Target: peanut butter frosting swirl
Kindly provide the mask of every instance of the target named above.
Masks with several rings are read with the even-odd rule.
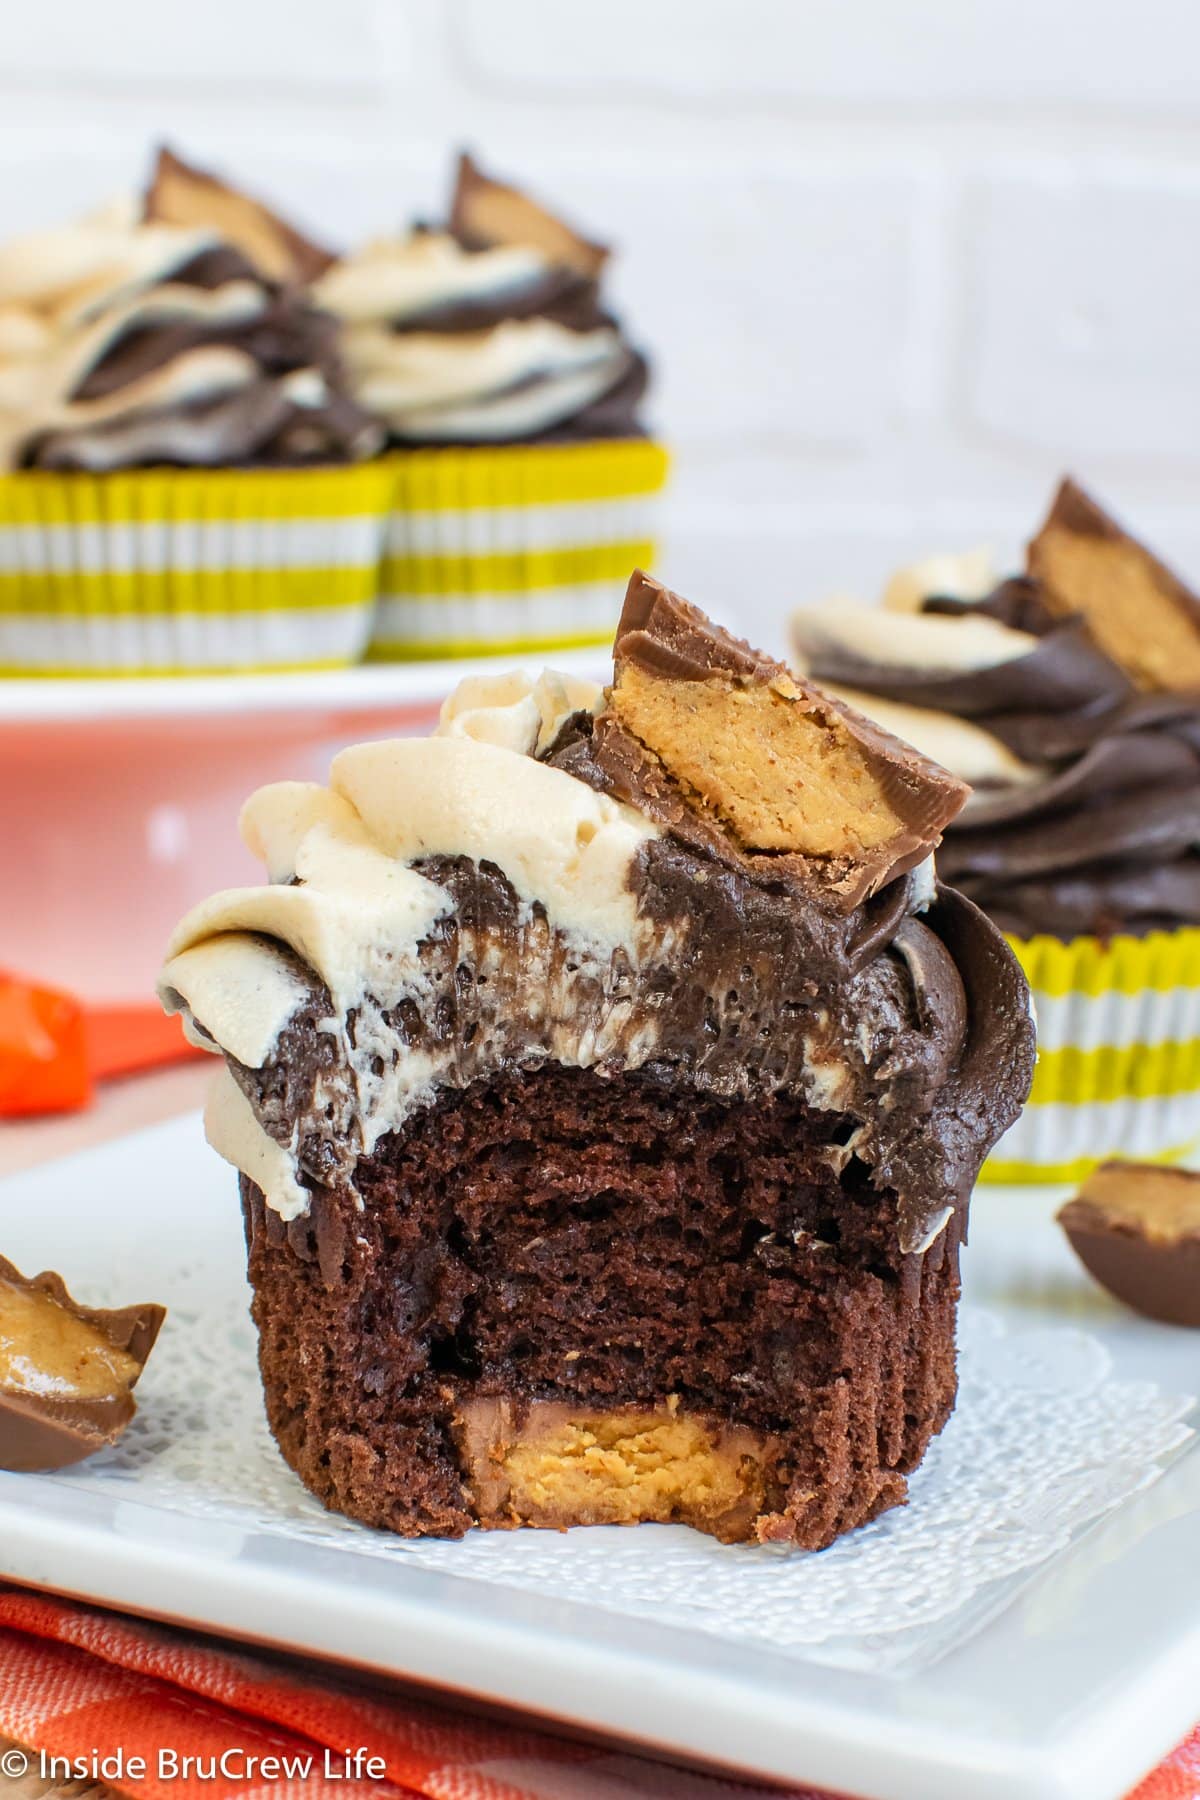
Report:
[[[0,247],[0,467],[106,470],[160,464],[203,466],[347,461],[378,445],[379,431],[348,396],[338,366],[335,323],[290,287],[263,272],[246,252],[210,225],[160,222],[132,201],[71,225],[29,235]]]
[[[637,412],[648,379],[645,362],[601,303],[599,285],[607,254],[515,189],[490,180],[465,156],[460,159],[456,191],[446,229],[416,228],[401,238],[376,240],[330,269],[314,286],[317,301],[343,321],[346,361],[357,397],[402,443],[496,443],[548,438],[640,435]]]

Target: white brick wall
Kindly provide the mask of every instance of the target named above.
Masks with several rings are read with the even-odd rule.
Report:
[[[607,0],[597,26],[587,31],[574,8],[554,0],[462,0],[462,39],[473,72],[532,92],[635,92],[657,98],[877,105],[895,107],[998,102],[1019,107],[1046,101],[1053,107],[1134,99],[1138,105],[1192,107],[1200,97],[1200,66],[1187,52],[1188,0],[1142,0],[1133,16],[1126,0],[910,0],[899,6],[884,0],[626,0]]]
[[[1000,176],[982,186],[969,266],[978,330],[968,356],[970,417],[982,430],[1016,444],[1052,450],[1065,441],[1083,446],[1096,458],[1161,457],[1187,461],[1198,448],[1197,402],[1200,397],[1200,328],[1189,299],[1200,277],[1200,171],[1166,170],[1153,164],[1082,173],[1057,169],[1034,181],[1028,175]]]
[[[1034,523],[1059,471],[1069,465],[1200,579],[1200,7],[1188,0],[928,0],[608,0],[603,10],[557,0],[210,0],[187,9],[152,0],[43,0],[12,12],[0,72],[0,231],[24,229],[88,205],[140,176],[151,143],[160,136],[256,185],[325,236],[343,242],[440,205],[452,147],[464,141],[622,247],[615,288],[632,326],[658,357],[655,415],[679,456],[663,571],[752,635],[779,644],[783,609],[831,588],[873,590],[896,557],[983,539],[1010,555]]]

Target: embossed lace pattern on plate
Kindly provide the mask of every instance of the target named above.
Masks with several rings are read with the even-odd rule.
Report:
[[[911,1482],[911,1501],[816,1555],[771,1548],[723,1547],[682,1527],[471,1534],[462,1542],[406,1541],[324,1512],[282,1463],[265,1424],[245,1290],[232,1297],[203,1269],[172,1281],[170,1320],[140,1390],[140,1414],[119,1447],[56,1480],[228,1527],[334,1548],[349,1556],[369,1557],[512,1588],[852,1670],[904,1674],[947,1653],[1009,1602],[1024,1581],[1093,1522],[1154,1479],[1193,1435],[1184,1421],[1193,1401],[1115,1375],[1108,1352],[1084,1332],[1064,1327],[1014,1331],[990,1311],[964,1306],[960,1321],[961,1385],[957,1412]]]

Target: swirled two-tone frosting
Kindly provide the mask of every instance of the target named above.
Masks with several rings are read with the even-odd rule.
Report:
[[[175,932],[159,990],[198,1041],[227,1059],[209,1114],[210,1137],[288,1219],[306,1213],[313,1190],[352,1184],[357,1163],[444,1093],[547,1064],[592,1069],[611,1079],[633,1070],[731,1100],[787,1094],[844,1120],[831,1154],[839,1170],[856,1157],[875,1182],[899,1194],[902,1249],[925,1251],[965,1201],[985,1151],[1012,1119],[1029,1086],[1033,1037],[1024,979],[999,935],[967,900],[935,883],[929,852],[962,793],[953,779],[711,626],[677,598],[637,576],[618,641],[615,686],[601,694],[553,675],[468,683],[449,701],[435,737],[364,745],[337,757],[328,786],[282,783],[254,795],[242,815],[243,836],[268,869],[265,885],[216,895],[193,910]],[[730,775],[721,745],[728,733],[744,734],[745,763]]]
[[[282,282],[291,272],[265,249],[263,234],[240,228],[218,207],[236,239],[260,247],[275,272],[268,274],[217,224],[163,222],[132,202],[66,227],[33,234],[0,246],[0,466],[101,470],[154,465],[283,464],[347,460],[376,448],[379,431],[345,392],[338,366],[335,323]],[[203,210],[196,195],[191,215]]]
[[[346,364],[358,398],[400,442],[432,444],[499,443],[558,437],[638,436],[637,412],[647,381],[646,365],[601,303],[599,284],[608,251],[588,241],[516,190],[487,179],[464,155],[447,229],[417,228],[402,238],[375,241],[331,268],[314,286],[318,302],[343,320]]]
[[[792,622],[800,666],[971,782],[975,792],[950,826],[938,858],[942,875],[976,901],[1004,930],[1026,937],[1042,932],[1067,938],[1200,924],[1200,703],[1184,695],[1146,692],[1099,646],[1083,617],[1049,607],[1044,588],[1029,576],[1007,580],[979,599],[980,571],[942,558],[935,569],[895,583],[891,610],[841,604],[802,610]]]

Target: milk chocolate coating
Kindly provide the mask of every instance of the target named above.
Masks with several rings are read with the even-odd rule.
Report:
[[[76,1400],[0,1392],[0,1468],[23,1472],[54,1470],[72,1465],[119,1439],[136,1413],[132,1390],[146,1363],[166,1314],[162,1306],[150,1303],[117,1309],[93,1309],[74,1301],[59,1274],[49,1271],[25,1278],[13,1264],[0,1255],[0,1279],[31,1292],[41,1292],[127,1354],[139,1367],[128,1388],[99,1400]]]
[[[592,729],[591,770],[571,768],[590,783],[629,801],[698,849],[720,840],[720,856],[821,903],[849,910],[927,858],[970,792],[963,782],[920,753],[710,621],[702,612],[643,572],[632,573],[614,643],[615,680],[619,684],[623,667],[634,666],[666,681],[704,682],[724,675],[736,683],[763,686],[783,681],[800,706],[839,720],[863,756],[900,825],[893,838],[838,872],[805,855],[738,847],[694,802],[687,804],[666,770],[612,715],[602,714]]]
[[[585,238],[519,190],[486,175],[466,150],[459,154],[449,227],[462,243],[478,248],[500,243],[532,245],[542,250],[558,265],[590,280],[597,280],[610,255],[608,248]]]
[[[614,666],[634,662],[659,678],[701,682],[723,672],[737,680],[765,684],[787,672],[782,665],[712,622],[704,613],[639,569],[630,578],[613,645]]]
[[[1124,673],[1100,651],[1079,619],[1056,620],[1043,605],[1036,582],[1022,576],[1005,582],[986,600],[973,604],[931,596],[924,610],[944,614],[981,614],[1038,638],[1030,654],[978,671],[940,673],[870,665],[825,650],[813,658],[812,675],[907,704],[940,710],[983,727],[1045,776],[1040,782],[978,790],[963,813],[949,823],[938,857],[940,875],[974,899],[1002,928],[1018,936],[1134,933],[1200,924],[1200,704],[1184,696],[1139,693]]]

